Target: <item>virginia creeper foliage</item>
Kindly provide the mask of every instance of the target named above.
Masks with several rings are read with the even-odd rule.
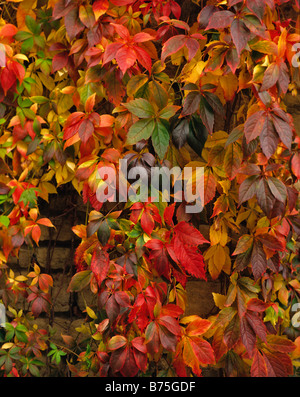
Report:
[[[292,322],[293,306],[300,302],[299,259],[298,255],[300,223],[299,213],[300,138],[284,101],[287,94],[297,96],[300,88],[299,65],[295,64],[295,44],[300,42],[297,26],[298,0],[260,0],[194,1],[187,17],[182,4],[173,0],[10,0],[0,4],[0,210],[0,299],[7,309],[7,323],[0,330],[0,375],[5,376],[39,376],[47,355],[48,364],[64,366],[72,376],[201,376],[203,367],[219,368],[224,376],[288,376],[298,372],[300,352],[299,326]],[[36,263],[28,264],[28,272],[18,274],[10,268],[11,258],[18,258],[21,247],[39,246],[42,228],[54,228],[51,218],[44,217],[40,209],[69,185],[86,203],[86,223],[73,226],[78,243],[74,257],[75,271],[67,290],[74,295],[88,289],[97,297],[94,308],[87,305],[77,339],[64,334],[59,344],[53,338],[55,324],[50,330],[39,327],[36,318],[52,313],[53,278]],[[119,159],[128,159],[128,168],[139,166],[149,172],[153,166],[204,167],[204,208],[200,215],[185,213],[187,202],[163,201],[163,191],[158,192],[159,202],[149,195],[147,202],[99,202],[96,192],[104,181],[96,177],[101,167],[109,167],[119,175]],[[212,295],[217,309],[207,318],[185,314],[187,281],[191,279],[221,280],[223,291]],[[199,224],[205,224],[210,232],[207,238],[199,230]],[[19,300],[26,301],[22,310],[17,305]],[[186,183],[196,185],[192,175]]]

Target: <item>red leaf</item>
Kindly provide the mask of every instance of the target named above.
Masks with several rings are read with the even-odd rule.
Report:
[[[110,1],[113,2],[111,3],[117,6],[122,6],[126,5],[131,4],[135,1],[133,0],[114,0]]]
[[[113,59],[115,58],[117,51],[124,45],[123,43],[115,42],[108,45],[105,50],[103,58],[103,65],[109,62]]]
[[[261,134],[264,125],[265,119],[265,112],[262,110],[253,114],[249,117],[247,119],[244,126],[244,130],[247,143],[248,143],[253,140]]]
[[[226,61],[231,70],[234,75],[235,73],[237,68],[238,68],[240,60],[237,52],[236,48],[232,48],[226,52]]]
[[[293,133],[290,124],[280,118],[276,116],[272,116],[272,120],[276,131],[279,136],[280,139],[289,150],[291,150],[291,146],[293,137]]]
[[[145,339],[142,337],[137,337],[133,339],[132,342],[131,341],[133,347],[142,353],[146,354],[147,353],[147,349],[145,343]]]
[[[16,82],[16,77],[14,73],[6,67],[7,68],[2,69],[0,79],[1,85],[3,89],[5,96],[7,92]]]
[[[299,179],[300,179],[300,152],[296,152],[293,156],[291,162],[292,170],[295,176]]]
[[[184,100],[182,114],[182,116],[186,116],[194,113],[198,111],[200,105],[201,97],[200,93],[197,91],[192,91],[191,93],[190,91]]]
[[[266,377],[267,375],[267,368],[265,360],[262,354],[257,350],[256,349],[253,358],[253,360],[251,368],[251,376],[254,377]]]
[[[269,89],[275,85],[278,80],[279,76],[279,68],[277,64],[278,63],[274,63],[270,64],[264,74],[263,81],[261,88],[261,91],[264,91]]]
[[[123,291],[117,291],[115,294],[115,298],[117,303],[122,307],[127,307],[127,308],[131,306],[130,298],[127,292]]]
[[[267,367],[268,377],[287,377],[287,376],[292,374],[293,372],[293,367],[292,362],[290,358],[287,354],[279,353],[280,352],[274,353],[272,353],[268,351],[264,351],[263,354],[265,361]]]
[[[247,304],[247,309],[252,311],[259,312],[264,312],[268,306],[270,305],[266,303],[257,298],[253,298],[249,300]]]
[[[185,44],[188,50],[188,62],[189,62],[193,59],[197,52],[200,47],[200,46],[197,40],[191,37],[187,37],[186,40]],[[203,35],[202,37],[204,38]]]
[[[53,286],[53,280],[51,276],[47,274],[40,274],[38,277],[39,286],[42,291],[46,293],[48,292],[49,288],[49,286]]]
[[[160,250],[164,248],[164,244],[161,240],[157,239],[153,239],[146,242],[145,247],[146,247],[152,250]]]
[[[279,87],[282,92],[282,93],[286,94],[290,81],[290,76],[288,68],[286,64],[283,59],[281,59],[279,65],[279,75],[278,82],[277,82]]]
[[[295,350],[296,346],[295,343],[288,339],[282,336],[276,335],[268,335],[267,342],[267,346],[273,350],[278,352],[285,353],[289,353]]]
[[[83,143],[86,143],[88,140],[92,135],[94,131],[94,126],[92,122],[88,119],[85,119],[81,121],[78,129],[78,133],[80,138]]]
[[[208,320],[197,317],[190,323],[188,325],[186,329],[186,334],[190,336],[190,337],[195,336],[199,336],[203,334],[211,327],[212,323]]]
[[[68,62],[68,52],[66,51],[59,53],[54,56],[52,62],[52,73],[54,73],[57,71],[62,69],[67,66]]]
[[[133,350],[128,348],[125,350],[127,350],[125,360],[123,367],[120,372],[122,376],[127,377],[133,377],[137,375],[139,369],[136,363],[136,361]],[[147,360],[147,355],[146,357],[146,362]]]
[[[165,223],[169,226],[174,226],[173,219],[173,217],[175,209],[175,203],[172,204],[165,208],[163,216],[164,218]]]
[[[218,362],[223,355],[227,353],[228,349],[223,339],[223,330],[220,328],[218,328],[214,334],[212,343],[212,347],[214,351],[216,362]]]
[[[283,251],[285,247],[284,247],[283,243],[274,236],[273,236],[269,234],[261,234],[257,236],[257,239],[266,247],[271,250],[278,251]]]
[[[193,337],[195,338],[189,338],[190,347],[192,348],[193,352],[197,359],[201,364],[211,364],[215,362],[215,359],[214,352],[210,344],[206,341],[201,338],[197,337]]]
[[[135,34],[133,38],[133,42],[138,43],[149,41],[154,39],[156,38],[148,33],[144,32],[140,32],[140,33]]]
[[[151,215],[148,211],[144,210],[144,211],[141,218],[141,224],[142,228],[147,234],[151,235],[152,232],[154,228],[154,221]]]
[[[260,136],[260,141],[262,150],[265,156],[269,159],[274,153],[277,148],[278,142],[279,144],[279,139],[272,122],[270,117],[268,116],[265,120]]]
[[[260,277],[265,273],[266,269],[267,262],[265,253],[260,243],[256,242],[254,245],[252,253],[250,262],[251,262],[252,269],[255,280],[256,280]]]
[[[93,11],[95,15],[96,19],[97,21],[101,15],[105,14],[109,6],[109,4],[108,0],[96,0],[93,4]]]
[[[136,46],[135,45],[134,50],[136,54],[136,57],[138,61],[144,68],[148,70],[149,74],[151,71],[152,63],[150,55],[144,49],[139,47],[140,46]]]
[[[181,333],[181,329],[177,320],[170,316],[162,316],[157,320],[158,324],[162,325],[167,328],[168,331],[174,335],[180,335]]]
[[[161,325],[158,327],[158,331],[161,344],[165,349],[171,351],[175,352],[176,346],[178,339],[178,337],[169,331],[165,326]]]
[[[184,35],[177,35],[173,37],[172,37],[165,42],[162,49],[161,59],[163,63],[167,57],[177,52],[178,51],[185,45],[186,41],[186,36]]]
[[[228,27],[233,22],[235,15],[233,12],[229,11],[218,11],[211,15],[209,19],[209,23],[205,30],[212,29],[222,29]]]
[[[226,327],[224,333],[224,341],[226,344],[228,349],[231,349],[236,345],[240,338],[240,323],[238,315],[235,315],[230,321],[228,325]]]
[[[257,313],[249,311],[247,311],[245,315],[245,317],[255,333],[263,342],[267,342],[267,337],[266,339],[267,332],[266,334],[266,329],[265,325],[262,320]]]
[[[243,21],[237,18],[238,19],[234,19],[231,25],[231,35],[237,51],[238,56],[240,55],[242,51],[246,46],[250,37],[250,32],[248,28],[246,26]]]
[[[184,244],[176,237],[173,242],[174,252],[178,260],[184,269],[190,274],[197,278],[206,279],[204,266],[204,262],[202,254],[198,251],[196,247],[189,247]]]
[[[11,37],[15,35],[18,31],[17,27],[11,24],[6,24],[1,28],[0,32],[0,36],[7,37],[11,38]]]
[[[212,16],[215,12],[218,9],[212,5],[206,5],[200,12],[197,18],[197,20],[199,24],[199,28],[202,29],[206,28]]]
[[[70,40],[73,40],[77,35],[83,31],[85,27],[84,24],[80,21],[78,13],[78,8],[76,7],[67,13],[64,19],[66,30],[69,36]]]
[[[253,356],[256,343],[256,336],[252,328],[249,323],[245,317],[242,317],[240,321],[240,333],[242,341],[250,357],[252,357]]]
[[[173,229],[175,234],[180,240],[183,244],[191,245],[195,245],[196,246],[202,244],[209,243],[209,241],[205,239],[201,233],[191,225],[188,223],[183,221],[178,224]]]
[[[214,176],[212,172],[208,171],[208,172],[209,173],[205,172],[204,177],[204,205],[208,204],[211,200],[215,197],[217,184]]]
[[[276,200],[272,193],[270,189],[267,181],[265,178],[261,178],[257,186],[257,190],[256,194],[258,203],[259,205],[266,215],[270,215]]]
[[[115,56],[115,58],[123,74],[125,74],[128,69],[133,66],[136,61],[136,54],[133,48],[123,45],[117,52]]]
[[[99,286],[100,286],[102,282],[106,277],[108,272],[109,266],[109,256],[107,252],[98,247],[99,248],[96,248],[92,256],[91,265],[91,269],[95,276]]]

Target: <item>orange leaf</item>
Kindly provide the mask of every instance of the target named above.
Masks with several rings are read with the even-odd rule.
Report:
[[[52,223],[48,218],[42,218],[38,220],[37,223],[48,227],[55,227]]]
[[[87,100],[85,104],[85,112],[88,113],[92,112],[93,108],[94,108],[95,104],[96,93],[95,93],[91,95]]]
[[[39,275],[39,286],[42,291],[46,293],[48,292],[49,288],[49,286],[53,287],[53,280],[51,276],[47,274],[43,274]]]

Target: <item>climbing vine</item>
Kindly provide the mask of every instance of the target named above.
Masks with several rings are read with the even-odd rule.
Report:
[[[40,376],[45,365],[62,366],[73,376],[201,376],[203,367],[219,368],[223,376],[289,376],[298,373],[300,353],[299,324],[297,312],[300,301],[299,262],[299,208],[300,142],[299,133],[285,103],[286,94],[299,95],[299,68],[297,51],[300,38],[297,22],[300,1],[270,0],[195,1],[187,6],[173,0],[12,0],[0,3],[0,243],[0,298],[8,317],[0,331],[0,372],[2,376]],[[41,211],[54,195],[60,195],[65,186],[71,186],[86,205],[86,222],[72,227],[78,242],[74,256],[74,273],[67,291],[73,294],[87,289],[97,297],[95,306],[87,308],[76,338],[64,334],[59,344],[53,337],[54,330],[40,327],[37,317],[50,315],[52,308],[53,277],[34,261],[28,264],[28,273],[18,273],[11,268],[11,259],[19,257],[20,248],[38,246],[43,228],[54,228],[50,215],[46,218]],[[217,309],[207,318],[185,314],[187,281],[192,278],[222,280],[223,292],[212,294]],[[154,168],[162,173],[174,168],[169,187],[147,188],[145,200],[140,197],[142,184],[133,189],[137,169],[149,177]],[[199,226],[205,224],[210,232],[204,238]],[[199,211],[189,211],[196,202],[201,204]],[[184,187],[177,191],[179,179]],[[194,194],[184,194],[189,188]]]

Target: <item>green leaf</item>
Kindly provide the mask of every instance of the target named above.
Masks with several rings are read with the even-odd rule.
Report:
[[[166,107],[168,102],[168,94],[161,84],[156,81],[153,81],[149,84],[151,84],[151,89],[153,93],[153,97],[155,101],[155,102],[160,109],[162,109]]]
[[[29,15],[26,15],[25,19],[25,23],[29,30],[36,35],[40,34],[41,29],[39,24]]]
[[[170,139],[168,130],[162,121],[163,120],[159,120],[156,124],[152,136],[152,143],[155,151],[161,160],[163,159],[168,148],[169,144],[169,139]]]
[[[124,104],[124,107],[130,111],[131,113],[140,118],[150,118],[154,116],[155,112],[150,102],[143,98],[139,98],[134,100],[133,100],[128,103]]]
[[[23,191],[20,197],[19,202],[23,202],[26,207],[27,204],[31,205],[35,205],[35,204],[37,200],[36,193],[36,189],[34,188],[30,188],[28,189]]]
[[[154,119],[150,118],[146,119],[143,119],[138,121],[130,127],[129,131],[128,132],[126,144],[130,145],[135,144],[141,140],[144,139],[148,139],[152,134],[154,130],[156,124]]]
[[[29,371],[33,376],[38,377],[40,376],[40,374],[39,370],[37,366],[32,364],[29,364],[28,369],[29,367]]]
[[[32,48],[34,44],[34,41],[33,37],[31,37],[27,39],[22,43],[21,49],[23,53],[29,52]]]
[[[1,215],[0,218],[0,224],[4,225],[2,226],[8,227],[10,223],[10,219],[6,216],[5,215]]]
[[[243,136],[244,128],[244,126],[243,125],[239,125],[233,129],[229,135],[225,145],[225,149],[226,148],[231,144],[235,142],[241,137]]]
[[[99,240],[104,247],[107,243],[110,237],[111,231],[107,221],[108,220],[104,220],[100,225],[98,229],[97,234]]]
[[[27,108],[23,108],[23,112],[26,117],[31,120],[34,120],[36,118],[36,114],[33,111],[33,110]]]
[[[49,99],[43,96],[33,96],[29,98],[31,99],[30,100],[35,103],[39,104],[43,104],[49,102]]]
[[[26,335],[27,329],[24,325],[20,324],[18,324],[15,329],[15,335],[20,342],[24,342],[27,343],[28,339]]]
[[[77,273],[73,276],[70,283],[68,287],[68,292],[76,292],[80,291],[88,285],[91,279],[92,275],[92,274],[91,270],[85,270]]]
[[[30,32],[24,31],[20,31],[16,33],[15,38],[18,41],[24,41],[30,38],[32,38],[32,34]]]
[[[39,47],[42,48],[46,47],[45,46],[45,41],[44,37],[40,36],[35,36],[34,39],[35,44]]]
[[[159,114],[159,117],[163,119],[168,119],[175,115],[175,114],[179,108],[178,106],[172,105],[168,105],[162,109]]]

